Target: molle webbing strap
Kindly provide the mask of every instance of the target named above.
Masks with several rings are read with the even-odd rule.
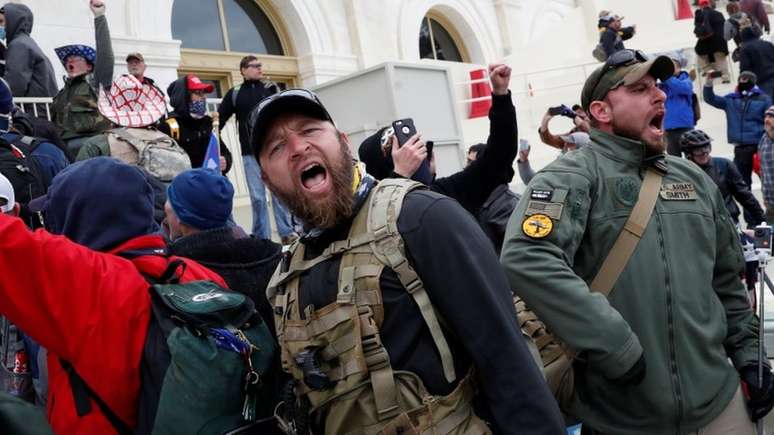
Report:
[[[383,344],[379,333],[380,321],[375,320],[377,306],[357,305],[360,321],[362,350],[369,376],[378,420],[383,421],[391,420],[399,415],[400,411],[398,396],[398,388],[395,381],[395,376],[390,363],[389,355]],[[341,260],[339,274],[337,302],[341,304],[351,304],[357,301],[355,282],[355,275],[358,268],[373,266],[373,261],[378,261],[371,249],[361,251],[358,247],[374,240],[375,236],[369,232],[367,222],[372,209],[366,208],[357,214],[351,226],[347,240],[344,244],[346,251]],[[379,312],[384,313],[379,303]]]
[[[368,233],[374,235],[376,240],[371,243],[374,254],[384,263],[394,270],[402,284],[415,301],[426,324],[431,334],[440,356],[446,380],[451,384],[456,378],[456,373],[450,349],[446,340],[435,312],[422,282],[407,260],[403,250],[403,242],[397,227],[397,222],[405,195],[410,191],[423,185],[404,179],[385,179],[375,186],[370,199],[369,206]]]
[[[606,296],[610,293],[623,270],[631,257],[647,226],[658,198],[663,175],[652,168],[648,168],[639,192],[638,200],[618,237],[599,270],[589,287],[593,291],[598,292]]]

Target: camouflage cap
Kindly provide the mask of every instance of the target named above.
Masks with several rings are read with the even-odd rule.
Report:
[[[668,56],[659,56],[653,59],[645,60],[640,57],[634,58],[629,62],[616,66],[610,62],[614,55],[605,64],[594,71],[587,79],[582,90],[581,103],[584,110],[588,111],[592,102],[604,99],[608,92],[622,85],[629,85],[638,81],[648,74],[657,79],[664,81],[674,74],[674,64]]]

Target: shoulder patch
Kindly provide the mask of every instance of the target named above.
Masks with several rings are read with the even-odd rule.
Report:
[[[560,220],[562,211],[564,206],[562,203],[552,202],[547,202],[534,200],[530,200],[527,205],[525,215],[529,216],[537,214],[544,214],[555,220]]]
[[[627,206],[632,206],[636,203],[639,191],[638,181],[632,177],[622,177],[615,180],[613,188],[616,198],[623,204]]]
[[[553,223],[550,217],[544,214],[535,214],[525,218],[522,224],[523,233],[529,237],[535,239],[541,239],[546,237],[553,231]]]
[[[530,195],[530,199],[542,201],[551,201],[553,196],[553,190],[549,189],[532,189]]]

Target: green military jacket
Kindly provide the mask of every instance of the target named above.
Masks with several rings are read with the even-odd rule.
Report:
[[[635,205],[646,167],[643,143],[593,130],[591,145],[562,156],[534,177],[508,223],[501,259],[513,289],[561,339],[580,352],[576,368],[576,394],[571,411],[584,422],[599,431],[616,435],[653,434],[683,434],[706,425],[722,412],[739,386],[738,368],[757,363],[757,320],[750,308],[746,291],[738,276],[744,265],[739,240],[717,187],[702,170],[687,160],[666,156],[667,170],[656,206],[642,238],[608,298],[589,292],[589,286]],[[637,386],[621,387],[609,381],[626,373],[644,353],[647,368],[644,380]],[[544,227],[538,230],[524,223],[527,215],[544,214]]]

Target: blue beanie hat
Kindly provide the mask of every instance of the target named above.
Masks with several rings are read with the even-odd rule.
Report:
[[[167,196],[171,206],[180,221],[185,224],[201,230],[225,227],[232,210],[234,190],[228,178],[213,170],[199,168],[183,171],[173,179],[167,190]]]

